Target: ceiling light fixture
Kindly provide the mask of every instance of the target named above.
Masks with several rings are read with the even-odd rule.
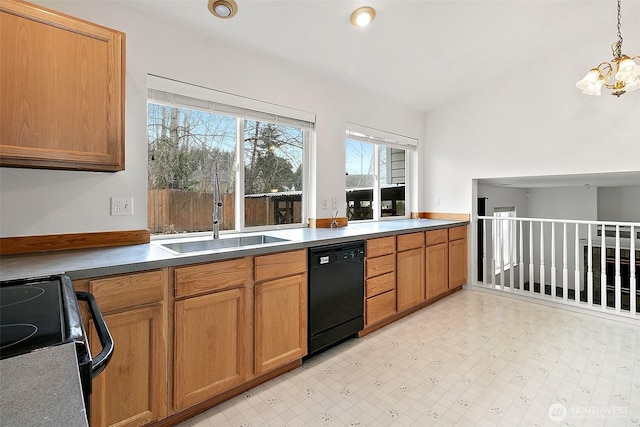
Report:
[[[235,0],[208,0],[208,9],[214,16],[225,19],[232,18],[237,13],[238,7]]]
[[[351,24],[357,27],[364,27],[368,25],[375,19],[376,13],[373,8],[368,6],[364,6],[357,9],[351,14],[350,20]]]
[[[612,51],[614,56],[611,62],[603,62],[596,67],[591,69],[583,79],[577,82],[576,86],[585,94],[600,96],[602,87],[613,90],[612,94],[618,97],[623,94],[640,88],[640,66],[634,62],[640,56],[630,57],[622,52],[622,45],[623,39],[621,35],[621,0],[617,0],[617,31],[618,41],[612,44]],[[609,81],[615,69],[614,82]]]

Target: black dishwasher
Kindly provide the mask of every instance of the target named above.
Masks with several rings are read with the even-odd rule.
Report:
[[[312,356],[331,346],[357,334],[364,326],[364,263],[365,253],[363,240],[341,244],[324,246],[311,248],[308,253],[309,258],[308,315],[308,355]]]

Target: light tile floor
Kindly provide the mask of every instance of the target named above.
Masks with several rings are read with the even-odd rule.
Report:
[[[302,367],[278,377],[185,422],[181,426],[425,426],[640,426],[640,327],[486,293],[463,290],[361,339],[352,339],[303,363]]]

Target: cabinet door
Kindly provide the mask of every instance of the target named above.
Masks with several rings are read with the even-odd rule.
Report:
[[[255,371],[256,375],[263,373],[303,357],[307,352],[307,283],[305,274],[278,279],[255,284],[255,343],[254,347],[255,357]]]
[[[435,245],[426,247],[426,274],[426,297],[427,299],[435,297],[448,290],[448,243],[442,243]]]
[[[140,426],[165,417],[167,408],[166,347],[163,330],[163,304],[156,304],[151,306],[134,309],[119,313],[105,315],[104,317],[114,341],[114,353],[105,370],[94,379],[91,401],[91,426]],[[91,336],[92,342],[99,342],[93,326]]]
[[[401,311],[415,305],[424,300],[425,296],[424,285],[424,252],[423,248],[414,249],[397,253],[397,289],[396,293],[397,297],[397,310]]]
[[[246,308],[247,292],[246,288],[236,288],[182,300],[175,303],[174,405],[176,410],[184,409],[242,383],[248,375],[248,365],[246,355],[248,327],[246,319]]]
[[[116,171],[124,170],[125,46],[125,34],[117,31],[28,3],[15,1],[3,1],[0,10],[0,92],[3,98],[0,113],[0,166],[8,166],[83,170]]]
[[[460,239],[449,242],[449,289],[452,289],[461,286],[467,282],[467,252],[466,239]]]

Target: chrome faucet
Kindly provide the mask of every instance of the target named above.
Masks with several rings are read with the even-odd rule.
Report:
[[[219,239],[219,223],[221,219],[222,212],[222,208],[223,204],[220,192],[219,180],[217,172],[215,174],[214,192],[213,195],[213,239]]]

